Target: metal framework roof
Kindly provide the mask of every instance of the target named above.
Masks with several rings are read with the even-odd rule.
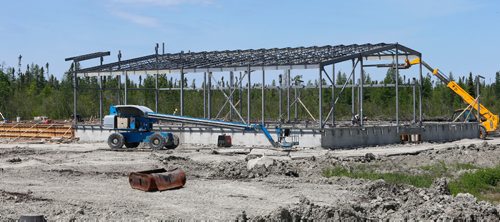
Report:
[[[293,69],[311,69],[319,67],[349,60],[356,58],[375,59],[381,60],[386,59],[393,59],[396,55],[396,48],[400,57],[420,56],[421,54],[417,51],[396,43],[392,44],[380,43],[376,44],[349,45],[321,46],[286,48],[256,49],[216,51],[190,52],[171,53],[158,55],[154,54],[146,56],[82,69],[78,70],[78,74],[93,76],[92,75],[120,74],[124,72],[131,74],[150,74],[163,73],[237,71],[252,69],[272,69],[276,70]]]

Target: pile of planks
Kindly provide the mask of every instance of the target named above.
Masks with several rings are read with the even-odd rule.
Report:
[[[45,138],[50,139],[54,138],[69,139],[74,138],[75,133],[73,128],[71,125],[57,124],[50,124],[28,123],[7,123],[3,124],[0,124],[0,138]]]

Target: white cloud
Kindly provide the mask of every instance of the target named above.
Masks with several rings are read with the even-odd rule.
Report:
[[[116,16],[120,18],[133,23],[139,25],[147,27],[157,27],[160,25],[158,20],[156,18],[145,16],[139,15],[121,11],[112,11],[111,13]]]
[[[209,4],[213,2],[213,0],[113,0],[114,2],[140,5],[144,5],[165,6],[173,6],[185,4]]]

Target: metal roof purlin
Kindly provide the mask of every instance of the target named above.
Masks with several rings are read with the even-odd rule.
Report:
[[[391,44],[381,43],[376,44],[348,45],[302,47],[290,48],[284,48],[236,50],[192,52],[184,53],[184,52],[159,55],[154,54],[127,60],[82,69],[78,72],[83,74],[130,71],[140,71],[149,72],[159,70],[171,72],[180,70],[180,69],[197,72],[221,70],[236,70],[246,67],[268,67],[274,69],[281,69],[286,67],[303,68],[315,68],[345,61],[361,57],[386,55],[388,56],[395,55],[396,48],[400,51],[400,55],[408,55],[421,56],[420,52],[396,43]],[[159,66],[156,68],[156,59],[158,55]]]

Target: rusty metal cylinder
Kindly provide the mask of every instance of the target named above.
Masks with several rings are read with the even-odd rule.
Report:
[[[129,182],[132,188],[141,190],[146,191],[160,191],[178,188],[180,188],[184,186],[186,182],[186,177],[185,172],[181,169],[176,169],[168,171],[162,168],[162,169],[149,170],[149,171],[134,172],[130,173],[129,178]]]

